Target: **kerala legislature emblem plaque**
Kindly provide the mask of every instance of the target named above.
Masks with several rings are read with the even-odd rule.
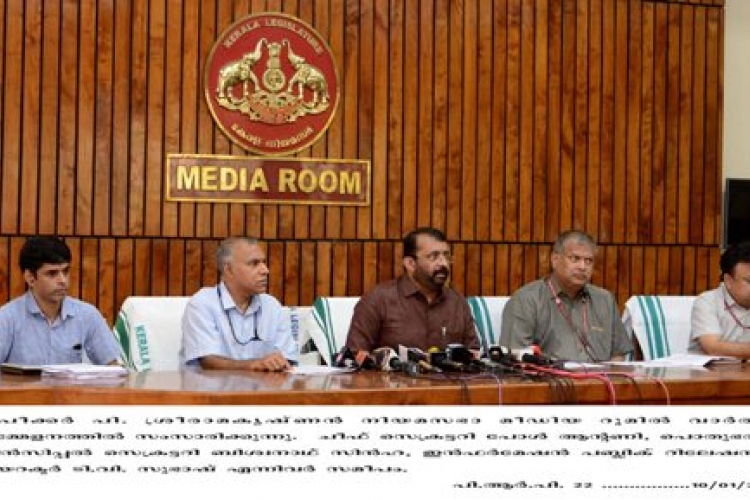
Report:
[[[216,123],[231,140],[250,152],[263,155],[280,155],[294,153],[312,144],[324,133],[333,119],[339,100],[339,86],[337,69],[329,47],[316,31],[300,19],[280,13],[264,13],[246,17],[236,22],[224,31],[211,50],[205,69],[205,94],[209,109]]]

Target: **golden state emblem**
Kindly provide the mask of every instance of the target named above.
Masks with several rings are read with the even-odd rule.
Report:
[[[338,74],[330,48],[315,30],[301,20],[291,16],[275,13],[265,13],[246,17],[236,22],[225,30],[212,49],[206,65],[205,78],[205,94],[210,111],[217,124],[232,141],[249,151],[260,154],[275,155],[294,153],[312,144],[324,133],[333,119],[339,100]]]

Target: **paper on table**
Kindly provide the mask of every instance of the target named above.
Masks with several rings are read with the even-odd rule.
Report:
[[[353,372],[353,368],[339,368],[320,365],[298,365],[291,369],[290,373],[296,375],[321,375]]]
[[[48,376],[66,378],[101,378],[127,376],[128,372],[123,366],[115,365],[105,365],[73,364],[58,364],[54,365],[44,365],[42,368],[42,374]]]
[[[703,367],[718,364],[730,364],[741,363],[741,359],[725,356],[715,356],[683,353],[681,354],[675,354],[668,357],[646,361],[614,362],[607,362],[611,365],[623,365],[649,367]]]
[[[571,361],[566,361],[563,365],[563,369],[571,371],[588,371],[603,370],[607,368],[604,364],[598,363],[577,362]]]

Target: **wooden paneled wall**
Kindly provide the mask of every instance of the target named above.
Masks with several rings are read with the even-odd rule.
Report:
[[[724,13],[721,0],[0,0],[0,302],[24,291],[16,257],[25,237],[36,233],[64,235],[75,253],[72,293],[97,304],[110,321],[127,295],[184,295],[216,280],[213,252],[222,236],[244,233],[264,240],[272,271],[272,292],[287,304],[310,304],[316,295],[359,295],[378,281],[400,274],[401,236],[418,225],[433,225],[446,231],[456,254],[454,282],[465,294],[504,295],[548,271],[549,245],[560,230],[580,227],[602,243],[596,281],[615,291],[620,302],[635,293],[693,294],[714,285],[718,277],[721,194],[721,151]],[[368,159],[373,163],[371,207],[280,206],[165,202],[163,184],[166,153],[245,154],[214,126],[203,97],[203,68],[210,49],[220,32],[240,17],[260,11],[281,11],[303,18],[324,36],[338,61],[343,101],[327,134],[299,156]]]

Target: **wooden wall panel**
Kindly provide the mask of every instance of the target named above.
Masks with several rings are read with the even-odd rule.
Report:
[[[0,38],[4,44],[7,43],[6,38],[6,5],[5,0],[0,0]],[[0,166],[2,170],[0,173],[0,178],[3,182],[3,185],[0,185],[0,196],[4,196],[5,192],[3,188],[5,177],[5,168],[6,162],[2,147],[5,138],[0,136]],[[0,82],[5,82],[6,78],[5,64],[6,54],[6,49],[0,52]],[[5,86],[0,84],[0,117],[5,117]],[[0,230],[4,230],[5,226],[3,215],[5,211],[0,206]],[[2,129],[0,133],[4,134],[6,130]]]
[[[2,185],[0,191],[2,198],[2,213],[0,213],[0,231],[4,234],[18,234],[18,216],[20,207],[19,196],[19,185],[21,154],[20,139],[24,125],[21,119],[21,98],[23,86],[22,75],[23,45],[23,2],[11,2],[6,6],[3,30],[5,36],[3,47],[3,75],[2,94],[3,98],[2,135]],[[5,126],[9,123],[15,126]]]
[[[562,10],[559,6],[559,2],[549,2],[547,15],[548,21],[548,59],[546,99],[546,121],[545,126],[547,134],[546,143],[540,144],[539,149],[547,150],[545,165],[537,165],[538,169],[543,172],[546,179],[545,193],[548,193],[544,202],[544,209],[535,220],[537,224],[544,224],[545,234],[554,234],[558,233],[561,202],[561,197],[554,194],[559,193],[560,183],[561,142],[562,84]]]
[[[694,294],[717,283],[720,234],[724,1],[720,0],[93,0],[0,0],[0,302],[23,292],[16,254],[29,234],[57,234],[68,239],[75,254],[71,293],[96,303],[111,322],[128,295],[186,295],[216,281],[215,248],[222,237],[239,233],[263,239],[272,273],[271,291],[287,304],[310,304],[317,295],[356,295],[401,272],[401,236],[411,228],[429,224],[445,230],[455,247],[454,285],[468,295],[508,295],[525,282],[548,272],[550,244],[559,231],[573,227],[589,231],[602,245],[595,281],[614,291],[621,302],[636,293]],[[277,11],[300,17],[320,31],[336,57],[342,97],[336,116],[322,139],[299,153],[301,157],[360,158],[372,161],[371,205],[363,207],[171,203],[164,201],[164,155],[177,152],[244,155],[213,123],[204,99],[204,65],[215,39],[236,19],[261,11]]]
[[[601,161],[602,141],[600,133],[602,125],[602,103],[603,87],[602,83],[603,71],[601,62],[603,55],[603,40],[608,35],[603,31],[602,2],[591,2],[590,7],[589,18],[588,55],[588,83],[587,87],[589,95],[582,113],[586,113],[586,128],[588,132],[586,139],[586,152],[588,164],[586,171],[586,183],[587,187],[586,196],[587,204],[598,205],[601,199],[600,190],[602,175],[602,165]],[[585,223],[582,227],[591,234],[596,234],[599,226],[598,211],[588,210],[585,213]]]
[[[35,0],[25,3],[23,30],[23,40],[24,64],[22,72],[23,76],[23,83],[21,87],[21,111],[23,123],[23,131],[21,139],[21,157],[25,159],[20,166],[21,170],[19,195],[21,200],[39,199],[37,189],[40,183],[39,172],[40,133],[38,120],[28,118],[39,116],[40,108],[40,99],[31,99],[25,98],[24,88],[39,87],[42,74],[40,66],[42,33],[41,10],[41,0]],[[27,233],[34,230],[37,224],[39,203],[25,205],[20,211],[20,219],[19,228],[21,233]]]
[[[0,267],[0,281],[4,286],[0,287],[0,302],[4,303],[8,301],[10,292],[8,285],[10,282],[14,274],[18,274],[12,264],[13,260],[10,254],[10,238],[4,237],[0,237],[0,261],[6,264]]]

